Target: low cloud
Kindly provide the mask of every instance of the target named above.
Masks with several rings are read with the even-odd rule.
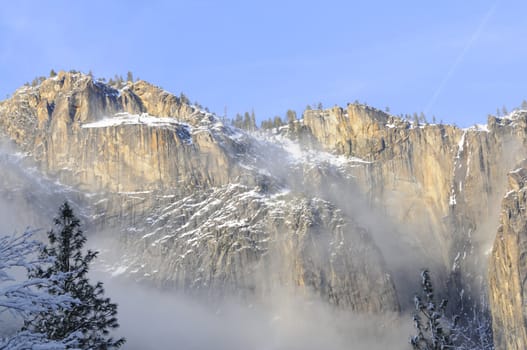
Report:
[[[127,343],[124,348],[129,350],[142,349],[168,349],[173,348],[203,350],[207,349],[224,350],[242,349],[267,350],[288,350],[351,349],[408,349],[408,340],[411,333],[411,317],[392,314],[384,315],[362,315],[347,311],[337,310],[326,304],[283,293],[275,293],[269,301],[256,304],[244,303],[235,300],[225,301],[214,305],[186,295],[144,287],[131,282],[124,282],[99,274],[105,281],[106,295],[119,305],[119,328],[116,334],[127,337]]]

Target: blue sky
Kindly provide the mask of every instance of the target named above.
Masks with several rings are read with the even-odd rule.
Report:
[[[488,114],[505,105],[509,109],[518,106],[527,96],[527,20],[527,0],[404,1],[218,1],[104,1],[11,1],[3,4],[0,19],[0,93],[2,98],[36,76],[48,74],[51,68],[92,71],[96,77],[111,77],[131,71],[137,76],[177,94],[181,92],[219,114],[226,112],[231,117],[237,112],[254,110],[259,120],[283,114],[290,108],[301,112],[307,104],[322,102],[324,106],[342,105],[358,100],[382,109],[388,106],[393,114],[420,112],[444,121],[464,126],[485,122]]]

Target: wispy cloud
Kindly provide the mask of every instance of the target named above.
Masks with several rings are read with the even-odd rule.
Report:
[[[454,74],[456,70],[463,61],[471,48],[481,35],[483,30],[494,13],[500,0],[497,0],[489,9],[470,38],[469,39],[443,79],[438,86],[427,105],[424,111],[426,115],[434,106],[438,98],[447,84],[450,80]]]

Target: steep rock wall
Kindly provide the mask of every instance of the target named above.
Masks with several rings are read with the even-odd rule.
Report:
[[[458,253],[478,251],[473,258],[478,259],[481,252],[490,246],[494,234],[492,225],[497,219],[498,207],[495,203],[505,192],[506,173],[526,150],[525,113],[519,113],[513,122],[507,119],[490,118],[487,127],[474,127],[464,130],[446,125],[415,125],[367,106],[350,104],[346,110],[338,108],[322,111],[305,111],[302,123],[320,146],[327,150],[366,160],[372,163],[367,167],[358,167],[355,175],[364,193],[368,194],[372,205],[376,207],[402,225],[423,250],[435,250],[438,244],[441,248],[440,260],[446,269],[450,269],[454,264]]]
[[[163,287],[172,287],[214,297],[219,293],[223,295],[237,295],[244,298],[256,295],[264,299],[279,289],[309,297],[318,297],[340,307],[362,312],[398,311],[399,305],[393,282],[385,267],[380,253],[366,231],[344,215],[341,211],[329,202],[288,193],[270,195],[242,185],[231,184],[193,193],[189,196],[170,201],[159,196],[158,207],[150,208],[148,224],[126,225],[127,237],[132,240],[131,247],[113,268],[114,273],[127,273],[139,280],[150,280]],[[147,198],[147,194],[134,194],[134,198]]]
[[[226,137],[221,125],[213,125],[210,117],[183,103],[179,99],[156,87],[142,81],[128,85],[118,91],[102,83],[93,81],[89,76],[61,72],[57,77],[46,80],[37,88],[27,87],[18,90],[14,97],[0,106],[0,125],[5,133],[24,151],[29,152],[44,171],[58,177],[62,182],[90,191],[136,191],[163,188],[177,187],[189,189],[196,186],[223,185],[243,174],[231,155],[237,153],[236,144]],[[97,124],[98,121],[114,117],[116,113],[126,113],[137,116],[136,123],[112,124]],[[141,116],[145,113],[165,117],[168,125],[156,127],[141,122]]]
[[[502,210],[497,234],[492,251],[489,267],[490,291],[490,301],[492,308],[494,338],[496,349],[525,349],[527,345],[527,310],[526,306],[527,292],[525,286],[527,274],[527,227],[526,212],[527,198],[526,194],[527,188],[527,162],[523,162],[520,167],[509,173],[509,191],[502,200]]]
[[[61,72],[38,86],[21,88],[11,99],[0,103],[0,126],[3,132],[33,159],[46,176],[85,193],[87,217],[98,231],[121,238],[121,254],[112,271],[117,275],[124,272],[136,279],[206,294],[230,293],[265,296],[278,286],[306,295],[317,295],[330,303],[360,311],[380,312],[399,308],[395,287],[379,251],[367,232],[329,202],[318,199],[311,194],[274,197],[283,191],[284,182],[258,166],[273,162],[259,153],[267,147],[245,134],[225,126],[210,114],[200,111],[161,89],[144,82],[129,84],[117,90],[84,75]],[[124,261],[130,262],[125,266],[119,265]]]

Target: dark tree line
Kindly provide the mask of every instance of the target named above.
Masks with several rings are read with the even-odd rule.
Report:
[[[257,130],[256,119],[255,115],[254,110],[250,112],[252,113],[246,112],[242,115],[238,113],[237,113],[235,117],[232,121],[232,125],[237,128],[246,130],[250,131],[254,131]]]

